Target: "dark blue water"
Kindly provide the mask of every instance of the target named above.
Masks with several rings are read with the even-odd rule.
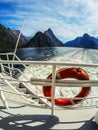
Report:
[[[52,59],[54,57],[62,55],[65,55],[75,49],[73,48],[59,47],[42,47],[38,48],[38,47],[36,48],[21,48],[17,49],[16,55],[22,60],[38,61],[42,61],[45,60],[43,61],[47,60],[45,61]],[[22,70],[24,70],[24,69],[23,65],[14,65],[14,68],[18,68]],[[1,56],[0,55],[1,59],[7,60],[6,57],[7,56]],[[14,50],[9,50],[11,51],[6,50],[8,51],[2,51],[5,52],[14,52]],[[13,57],[11,56],[8,58],[11,60],[13,60]],[[9,69],[5,68],[5,71],[9,72]],[[7,63],[6,66],[8,66]]]
[[[24,60],[37,61],[50,60],[52,58],[57,56],[60,55],[64,54],[64,55],[72,50],[71,48],[67,49],[69,48],[61,47],[47,47],[41,48],[41,47],[39,48],[21,48],[17,49],[16,55],[22,60]],[[23,65],[16,65],[18,64],[14,65],[14,68],[22,69],[20,70],[23,71],[25,69]],[[7,56],[1,56],[0,55],[1,59],[7,60],[6,57]],[[17,75],[18,73],[17,71],[13,71],[13,75]],[[11,51],[6,50],[8,51],[2,51],[5,52],[14,52],[14,50],[9,50]],[[8,57],[10,58],[8,59],[13,60],[13,57],[11,56]],[[5,66],[5,70],[7,72],[9,72],[9,68],[8,70]],[[7,66],[9,65],[7,64],[4,65]]]
[[[22,60],[32,60],[32,61],[36,60],[34,61],[38,60],[36,61],[48,60],[54,57],[60,55],[58,56],[62,55],[66,55],[66,53],[70,52],[75,49],[73,48],[59,47],[43,47],[45,48],[41,47],[43,48],[39,47],[41,48],[22,48],[18,49],[16,54],[17,54],[18,57]]]

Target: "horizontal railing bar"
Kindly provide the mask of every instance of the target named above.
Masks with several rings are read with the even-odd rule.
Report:
[[[55,83],[55,86],[62,87],[91,87],[91,85],[93,85],[93,87],[96,86],[98,86],[98,84],[67,84],[65,83],[66,84],[62,83]],[[51,83],[37,82],[33,82],[33,85],[37,85],[48,86],[52,86],[52,84]]]
[[[56,83],[60,83],[71,84],[83,84],[90,83],[92,86],[93,83],[98,84],[98,80],[60,80],[56,79]],[[34,79],[36,78],[33,79],[32,77],[31,81],[21,80],[16,79],[12,78],[0,78],[1,79],[5,79],[11,81],[22,82],[31,83],[36,82],[40,82],[51,83],[52,81],[52,79]]]
[[[66,63],[58,62],[44,61],[17,61],[19,62],[11,60],[10,61],[8,60],[0,60],[0,63],[5,64],[9,64],[7,63],[12,64],[34,64],[47,65],[54,65],[58,66],[56,65],[65,66],[76,66],[81,67],[79,66],[86,67],[98,67],[98,64],[81,64],[77,63],[79,64],[73,63]]]
[[[83,87],[83,86],[87,87],[92,86],[90,87],[94,86],[98,86],[98,80],[60,80],[56,79],[56,86],[57,86],[61,87],[59,86],[63,87],[61,86],[68,87]],[[11,78],[1,78],[3,81],[3,79],[11,81],[15,82],[14,81],[18,82],[29,83],[31,83],[33,85],[41,85],[43,86],[50,85],[51,87],[52,83],[52,79],[33,79],[33,77],[31,81],[20,80]]]
[[[73,87],[84,87],[82,86],[88,87],[93,85],[94,86],[98,86],[98,80],[60,80],[56,79],[56,86],[60,86]],[[33,79],[32,77],[31,82],[32,84],[37,85],[37,84],[40,85],[51,85],[52,79]]]
[[[2,55],[8,56],[6,55],[15,55],[11,52],[7,52],[9,53],[0,53],[0,57]]]
[[[65,79],[67,80],[60,79],[56,79],[57,84],[58,82],[63,83],[77,83],[75,84],[82,83],[98,83],[98,80],[71,80]],[[31,78],[31,81],[35,81],[38,82],[36,81],[45,82],[52,82],[52,79],[43,79],[37,78],[39,79],[35,78]]]

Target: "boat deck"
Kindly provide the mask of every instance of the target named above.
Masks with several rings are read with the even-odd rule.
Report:
[[[98,108],[85,109],[71,110],[55,110],[55,116],[51,116],[50,111],[50,109],[35,108],[33,107],[16,104],[10,103],[10,107],[8,110],[3,107],[3,105],[0,105],[0,130],[20,130],[18,129],[25,130],[45,130],[98,130],[98,126],[95,122],[94,120],[94,116]],[[0,104],[2,104],[1,101]]]
[[[21,96],[8,93],[4,92],[4,94],[6,98],[8,103],[9,109],[5,109],[5,107],[1,99],[0,102],[0,130],[34,130],[56,130],[98,130],[98,126],[95,122],[94,118],[95,114],[98,110],[98,108],[97,107],[87,108],[68,109],[55,109],[54,112],[54,116],[51,116],[51,109],[47,108],[33,107],[35,106],[26,105],[27,101],[24,100]],[[13,92],[13,88],[12,90],[9,86],[4,86],[2,87],[9,90],[12,92]],[[11,100],[8,100],[9,99]]]

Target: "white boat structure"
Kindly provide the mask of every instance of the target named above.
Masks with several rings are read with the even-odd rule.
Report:
[[[16,55],[16,51],[21,33],[20,33],[16,46],[14,53],[0,53],[0,68],[1,66],[0,80],[0,130],[17,130],[21,129],[26,130],[41,130],[39,129],[48,130],[98,130],[98,124],[97,126],[98,120],[98,99],[97,101],[98,97],[97,95],[93,95],[81,97],[65,97],[62,93],[57,97],[55,97],[55,92],[57,87],[63,88],[67,87],[72,88],[78,87],[76,88],[90,87],[91,89],[94,87],[98,87],[98,80],[93,79],[93,75],[92,74],[92,79],[86,80],[81,80],[59,79],[56,78],[58,68],[71,68],[73,67],[78,69],[82,68],[86,71],[90,68],[98,69],[98,64],[88,64],[66,63],[61,62],[41,61],[21,61]],[[40,76],[40,71],[37,78],[34,74],[34,68],[33,70],[29,69],[34,67],[36,68],[39,66],[43,66],[43,68],[47,69],[47,66],[50,70],[51,75],[52,73],[52,77],[49,79],[46,78],[48,75],[43,70],[43,74],[46,74],[42,79]],[[61,100],[66,99],[64,100],[69,100],[73,103],[70,105],[56,105],[55,102],[55,98],[57,98]],[[51,86],[52,89],[51,96],[48,97],[43,94],[43,86]],[[22,71],[18,68],[15,67],[15,65],[22,65],[25,69],[26,70]],[[82,100],[82,101],[76,104],[74,100]],[[4,56],[6,60],[2,59]],[[16,75],[17,72],[20,75]],[[9,58],[12,57],[11,59]]]

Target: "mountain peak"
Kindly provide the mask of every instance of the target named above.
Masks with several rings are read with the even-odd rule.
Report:
[[[77,47],[82,48],[93,49],[97,49],[97,43],[96,45],[97,40],[93,37],[86,33],[85,34],[84,33],[82,37],[78,37],[75,39],[64,44],[67,46],[70,47]]]
[[[64,46],[64,45],[54,34],[51,28],[47,28],[49,29],[45,31],[44,34],[48,36],[51,40],[51,41],[55,43],[59,46]]]
[[[40,32],[40,31],[36,33],[34,37],[30,40],[28,44],[30,45],[28,46],[35,47],[51,47],[64,46],[64,44],[57,39],[53,33],[52,29],[48,28],[44,33]]]
[[[44,30],[44,34],[49,36],[54,35],[52,30],[53,29],[49,28],[45,31]]]
[[[43,33],[39,31],[39,33],[38,31],[35,35],[28,43],[30,47],[52,47],[56,46],[51,40],[48,36]]]
[[[83,38],[89,38],[91,36],[89,34],[85,33],[83,34]]]
[[[35,36],[39,36],[44,34],[40,31],[38,31],[35,35]]]
[[[50,27],[49,29],[48,27],[47,32],[53,33],[52,29]]]

